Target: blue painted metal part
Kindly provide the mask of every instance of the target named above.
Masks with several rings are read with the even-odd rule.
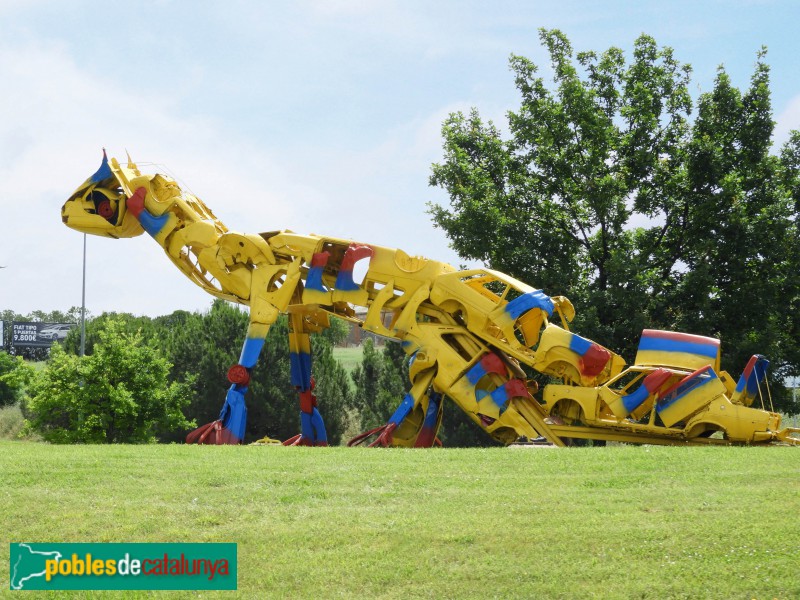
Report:
[[[305,413],[301,411],[300,413],[301,427],[301,436],[304,438],[313,442],[314,440],[314,430],[311,417],[311,414]]]
[[[317,408],[315,407],[312,412],[311,416],[311,420],[315,435],[314,443],[327,442],[327,434],[323,419]]]
[[[114,176],[110,168],[105,150],[103,150],[103,159],[101,165],[97,171],[90,177],[89,181],[92,183],[97,183]]]
[[[348,291],[360,290],[360,286],[353,281],[353,270],[343,270],[338,273],[335,285],[335,290]]]
[[[327,434],[323,418],[317,408],[314,408],[310,414],[301,411],[300,415],[301,423],[301,436],[315,444],[328,441]]]
[[[306,279],[305,288],[325,292],[329,291],[325,287],[322,280],[324,269],[322,266],[314,266],[309,269]]]
[[[143,209],[138,217],[140,223],[147,233],[154,237],[157,235],[166,224],[169,218],[169,214],[166,213],[157,217],[149,213],[147,209]]]
[[[312,358],[310,354],[305,352],[290,352],[290,361],[291,381],[292,385],[303,391],[309,390],[311,386],[312,364]]]
[[[409,393],[407,393],[403,400],[387,423],[391,424],[393,423],[399,426],[402,421],[408,416],[413,408],[415,403],[413,396]]]
[[[438,419],[439,408],[442,400],[442,394],[435,392],[431,392],[429,395],[429,403],[423,423],[422,428],[433,429],[435,426]]]
[[[219,418],[224,428],[228,429],[237,441],[243,441],[245,433],[247,410],[244,398],[248,387],[234,384],[228,389],[225,402],[220,413]]]
[[[719,351],[718,346],[710,343],[706,344],[699,342],[669,339],[662,337],[648,337],[643,335],[639,345],[639,350],[650,351],[673,352],[679,352],[706,356],[712,359],[716,359]]]
[[[577,335],[573,334],[570,340],[569,348],[573,351],[582,356],[587,353],[593,344],[594,343],[590,341]]]
[[[622,401],[623,405],[628,412],[631,412],[640,406],[647,398],[650,392],[643,384],[632,393],[622,397]]]
[[[508,392],[504,384],[490,393],[491,398],[500,409],[500,414],[504,413],[509,397]]]
[[[765,379],[769,361],[762,355],[754,355],[749,362],[737,383],[736,392],[742,392],[746,390],[748,397],[754,397],[758,390],[758,385]]]
[[[253,368],[257,362],[259,356],[265,342],[264,338],[247,338],[243,345],[242,351],[240,355],[239,364],[249,369]]]
[[[479,360],[466,374],[468,381],[473,385],[477,384],[479,380],[487,374],[486,370]]]
[[[515,320],[525,313],[532,309],[537,308],[545,312],[548,316],[552,315],[555,307],[550,297],[539,290],[536,290],[522,295],[509,302],[505,307],[505,311]]]
[[[422,425],[415,441],[415,447],[431,447],[435,442],[441,407],[442,398],[442,394],[431,391],[428,397],[428,405]]]

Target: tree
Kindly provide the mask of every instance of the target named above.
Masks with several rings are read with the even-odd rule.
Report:
[[[191,399],[185,413],[200,424],[215,420],[218,416],[230,384],[226,377],[227,369],[237,362],[247,326],[247,314],[228,303],[218,300],[213,303],[209,311],[202,313],[197,312],[177,311],[169,315],[156,318],[153,325],[155,341],[173,365],[169,380],[186,383],[191,389]],[[176,430],[168,437],[172,441],[182,441],[188,431]],[[248,398],[249,417],[247,425],[253,424],[252,393]]]
[[[577,307],[576,331],[632,358],[643,327],[674,329],[718,337],[724,341],[723,367],[737,373],[754,351],[769,355],[781,376],[798,370],[797,326],[787,305],[798,299],[797,191],[800,141],[795,135],[779,156],[769,154],[773,125],[769,93],[769,70],[760,51],[749,89],[742,95],[721,67],[712,91],[699,97],[697,114],[693,118],[689,66],[676,60],[672,51],[643,34],[635,42],[630,63],[619,48],[574,54],[566,36],[558,30],[540,30],[540,38],[550,56],[554,83],[548,87],[531,60],[512,55],[510,63],[521,98],[520,109],[508,112],[508,140],[474,108],[468,116],[453,112],[443,125],[444,161],[433,165],[430,183],[449,192],[450,206],[430,205],[430,214],[463,258],[481,261],[554,294],[568,295]]]
[[[688,202],[684,203],[687,216],[681,241],[676,244],[686,269],[672,277],[675,287],[674,295],[684,310],[671,319],[678,328],[718,336],[724,343],[729,367],[740,369],[752,353],[767,354],[785,375],[791,370],[791,349],[797,347],[796,326],[785,301],[797,298],[798,234],[792,190],[782,184],[782,173],[789,167],[780,157],[769,154],[774,124],[771,117],[768,70],[761,50],[749,90],[743,94],[733,86],[724,70],[719,70],[713,91],[700,97],[697,116],[687,148]]]
[[[204,423],[217,419],[230,386],[226,376],[228,369],[238,361],[249,321],[247,311],[222,300],[215,300],[208,311],[203,313],[178,310],[169,315],[153,318],[127,314],[105,313],[88,321],[86,328],[86,354],[90,357],[101,342],[105,330],[112,321],[122,334],[140,336],[146,344],[158,350],[172,366],[169,373],[168,382],[184,385],[190,390],[190,400],[182,409],[187,420]],[[281,316],[271,328],[258,362],[251,376],[250,388],[247,396],[248,414],[246,434],[251,440],[267,436],[285,440],[300,430],[298,395],[291,383],[287,319]],[[331,345],[347,337],[347,325],[334,318],[330,328],[312,336],[314,371],[318,386],[316,392],[332,444],[338,443],[347,424],[348,411],[352,403],[352,395],[345,371],[333,357]],[[188,432],[187,427],[177,427],[159,434],[160,441],[181,442]],[[80,333],[73,329],[63,343],[68,353],[77,354],[80,346]]]
[[[324,417],[329,443],[336,446],[342,442],[342,437],[349,423],[348,413],[353,407],[354,401],[348,373],[334,357],[332,344],[329,337],[323,332],[312,337],[313,369],[316,382],[315,394]],[[334,340],[340,335],[342,329],[338,328],[330,333]]]
[[[32,375],[32,369],[26,365],[21,357],[14,357],[0,350],[0,407],[15,404],[20,398],[21,393],[24,387],[30,379]]]
[[[137,443],[154,441],[161,433],[192,426],[180,411],[188,402],[188,391],[185,385],[167,382],[170,365],[155,348],[145,343],[141,335],[126,333],[121,322],[109,319],[101,331],[92,355],[81,357],[68,354],[58,345],[53,346],[51,357],[43,371],[35,377],[28,390],[28,398],[22,406],[30,427],[47,441],[58,443]]]
[[[501,446],[500,442],[495,440],[475,423],[453,402],[445,400],[441,427],[438,436],[445,447],[484,447]]]
[[[351,377],[355,384],[355,404],[360,413],[360,428],[365,431],[386,423],[399,405],[410,388],[408,376],[408,362],[400,344],[390,342],[382,350],[375,347],[372,339],[368,338],[363,343],[362,363],[353,370]]]
[[[106,330],[108,323],[112,321],[116,323],[115,327],[121,328],[125,334],[140,334],[145,341],[151,341],[155,336],[154,320],[146,316],[135,316],[129,313],[105,312],[96,317],[88,318],[85,323],[85,355],[93,354],[94,347],[100,340],[102,333]],[[62,342],[64,348],[69,354],[80,355],[81,333],[79,326],[70,330],[67,336]]]

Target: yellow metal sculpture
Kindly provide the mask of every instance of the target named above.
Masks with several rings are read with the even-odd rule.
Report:
[[[245,396],[250,376],[270,328],[282,312],[289,315],[292,383],[299,393],[301,432],[287,444],[327,445],[324,423],[315,401],[309,335],[328,326],[330,316],[346,319],[369,331],[401,342],[410,357],[411,389],[387,424],[353,439],[353,444],[429,447],[435,443],[445,397],[451,398],[475,423],[505,445],[522,438],[544,438],[559,447],[575,438],[661,444],[770,443],[800,444],[796,429],[780,429],[780,416],[764,406],[766,359],[754,355],[737,384],[721,368],[718,340],[680,333],[645,330],[634,365],[627,368],[621,356],[568,330],[575,309],[564,296],[551,297],[511,277],[489,269],[457,270],[448,264],[409,255],[400,250],[334,238],[281,231],[253,234],[230,232],[201,200],[181,189],[173,179],[162,174],[145,174],[129,159],[125,166],[104,156],[100,169],[74,192],[62,208],[63,223],[75,230],[112,238],[134,237],[147,231],[184,275],[214,296],[250,307],[249,327],[239,362],[227,373],[231,384],[219,419],[190,433],[188,443],[238,443],[243,440],[246,420]],[[522,364],[555,379],[540,392],[536,383],[526,377]],[[363,260],[367,270],[361,281],[354,280],[354,266]],[[363,319],[356,318],[355,306],[367,309]],[[751,407],[756,397],[761,397],[762,409]]]

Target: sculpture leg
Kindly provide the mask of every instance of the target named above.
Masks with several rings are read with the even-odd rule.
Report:
[[[317,407],[316,397],[313,392],[315,386],[315,382],[312,376],[312,360],[310,340],[310,335],[305,329],[302,314],[291,314],[289,337],[291,368],[291,380],[299,394],[300,408],[301,433],[283,443],[287,445],[328,446],[327,434],[322,416]]]
[[[437,442],[437,436],[441,423],[443,407],[443,396],[439,393],[432,391],[428,393],[428,405],[425,413],[425,417],[418,435],[414,443],[414,447],[419,447],[430,448]]]
[[[313,446],[327,446],[328,444],[326,431],[323,418],[316,406],[311,406],[310,412],[305,412],[309,401],[303,399],[304,392],[301,392],[301,410],[300,414],[301,424],[301,432],[300,437],[296,439],[296,445]],[[304,393],[310,395],[310,401],[316,403],[316,398],[311,392],[313,388]]]
[[[201,444],[237,444],[242,442],[245,435],[247,411],[245,401],[245,395],[249,387],[250,375],[257,361],[265,342],[265,338],[269,330],[269,324],[251,322],[249,326],[238,364],[230,368],[228,372],[228,379],[232,384],[227,393],[226,398],[218,419],[194,430],[185,438],[188,444],[196,443]]]
[[[428,447],[434,445],[441,420],[441,395],[430,389],[436,369],[430,369],[417,375],[411,388],[386,424],[358,435],[348,442],[348,446],[360,445],[370,438],[376,437],[367,447],[383,446]]]

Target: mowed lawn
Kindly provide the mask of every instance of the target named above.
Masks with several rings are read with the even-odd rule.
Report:
[[[361,364],[363,356],[363,346],[358,346],[356,347],[335,347],[333,350],[333,355],[347,372],[351,373],[357,366]]]
[[[485,449],[383,450],[331,448],[152,446],[58,446],[20,442],[0,442],[0,520],[5,537],[0,546],[2,589],[8,590],[8,542],[238,542],[239,592],[203,592],[201,597],[290,598],[800,598],[800,448],[672,448],[627,446],[573,449]],[[195,592],[140,593],[125,597],[198,597]],[[91,597],[120,597],[120,592],[92,593]]]

